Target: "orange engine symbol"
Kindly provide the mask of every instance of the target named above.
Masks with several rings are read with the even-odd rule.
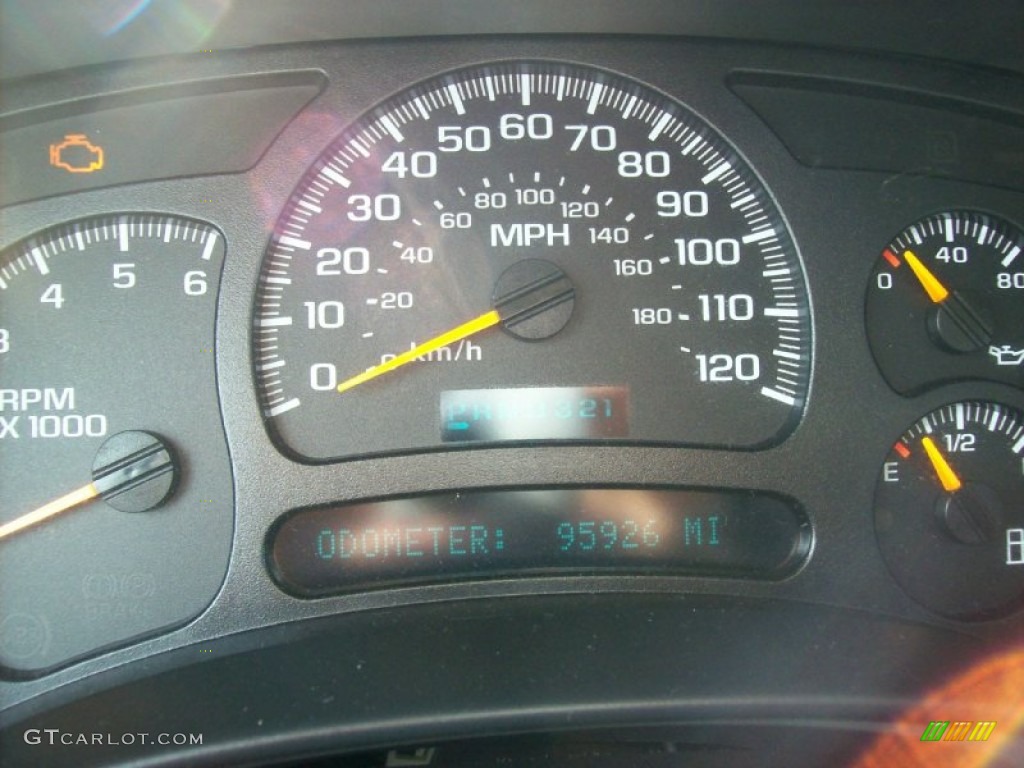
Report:
[[[65,136],[63,141],[49,146],[49,161],[52,166],[62,169],[70,173],[92,173],[104,168],[104,153],[102,148],[91,143],[84,134],[70,134]]]

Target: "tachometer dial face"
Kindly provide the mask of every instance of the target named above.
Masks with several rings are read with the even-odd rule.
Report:
[[[39,233],[0,252],[0,669],[33,674],[193,618],[213,599],[226,571],[233,527],[233,485],[214,378],[214,314],[226,244],[220,232],[206,223],[171,215],[123,214],[78,220]]]
[[[866,307],[867,331],[871,349],[883,375],[896,391],[908,396],[944,382],[981,378],[1024,388],[1024,233],[1007,222],[985,214],[955,210],[930,216],[909,226],[883,250],[869,284]]]
[[[884,464],[875,495],[876,530],[882,553],[892,574],[910,596],[937,613],[960,619],[990,618],[1024,606],[1024,417],[1019,411],[1001,404],[974,401],[949,404],[923,417],[897,441]]]
[[[286,451],[313,460],[515,441],[619,441],[752,448],[776,443],[792,430],[803,410],[811,357],[809,302],[801,263],[784,219],[753,170],[722,136],[683,105],[634,81],[594,69],[541,62],[486,65],[443,75],[407,90],[371,111],[333,143],[304,176],[277,224],[263,264],[254,318],[254,365],[269,429]]]

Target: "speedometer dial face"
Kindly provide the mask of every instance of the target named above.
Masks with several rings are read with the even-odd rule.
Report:
[[[268,427],[284,450],[310,460],[519,441],[612,441],[754,448],[778,443],[796,426],[806,397],[811,351],[809,301],[800,260],[782,215],[752,169],[723,136],[681,104],[635,81],[594,69],[543,62],[518,62],[476,67],[433,78],[381,104],[340,136],[306,173],[277,223],[261,271],[253,329],[254,365]]]

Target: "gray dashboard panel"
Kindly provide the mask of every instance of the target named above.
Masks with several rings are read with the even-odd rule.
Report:
[[[34,680],[0,682],[4,748],[18,740],[28,723],[77,724],[93,706],[110,706],[110,728],[142,730],[132,706],[143,692],[184,703],[210,694],[204,685],[233,686],[205,710],[183,703],[162,713],[160,723],[192,730],[214,718],[206,762],[308,752],[567,724],[684,720],[716,710],[715,691],[725,691],[727,718],[778,717],[757,706],[758,699],[783,691],[782,712],[801,711],[804,717],[886,719],[933,682],[920,663],[937,674],[1021,636],[1023,617],[970,626],[938,618],[913,603],[890,578],[874,542],[871,503],[880,463],[905,426],[939,405],[965,398],[989,398],[1024,408],[1024,393],[1005,386],[962,382],[908,400],[889,390],[874,365],[862,327],[864,289],[875,258],[894,233],[923,214],[963,205],[1020,220],[1024,196],[1010,189],[915,173],[805,167],[725,84],[738,69],[870,83],[986,102],[1020,114],[1024,96],[1019,77],[916,59],[789,47],[672,39],[526,37],[338,43],[176,56],[7,83],[3,103],[25,109],[127,85],[153,85],[195,78],[312,69],[325,71],[330,84],[248,173],[142,183],[12,206],[0,211],[0,247],[57,221],[125,208],[201,216],[222,229],[229,244],[218,313],[217,375],[235,476],[236,534],[226,582],[210,609],[188,626]],[[362,111],[416,79],[469,63],[529,56],[590,63],[636,77],[684,102],[727,135],[767,183],[788,220],[804,260],[815,315],[815,367],[807,412],[793,437],[775,449],[754,454],[666,448],[517,447],[358,461],[329,467],[299,465],[283,457],[267,438],[250,376],[249,327],[257,271],[272,221],[307,163]],[[762,489],[790,495],[804,505],[815,531],[815,549],[803,570],[781,583],[765,584],[713,579],[575,577],[418,587],[305,602],[282,594],[265,572],[263,544],[268,526],[290,507],[426,491],[597,483]],[[311,658],[319,641],[332,649],[326,660],[345,669],[318,686],[315,665],[297,666],[290,690],[264,673],[295,654]],[[189,755],[114,752],[66,755],[70,765],[140,759],[183,765]],[[692,687],[692,670],[724,655],[745,672],[724,688],[711,673]],[[282,707],[281,690],[295,693],[295,710],[262,742],[266,722],[253,709]],[[570,679],[562,705],[545,712],[552,664]],[[878,675],[857,697],[843,698],[851,674],[871,667]],[[451,680],[459,690],[441,717],[435,689]],[[431,659],[412,659],[427,639],[453,645]],[[696,636],[686,657],[671,658],[672,642],[692,631]],[[631,680],[637,647],[648,649],[649,668]],[[612,673],[602,684],[583,682],[588,667]],[[523,636],[542,626],[542,654]],[[558,617],[564,609],[578,620],[529,620],[530,614]],[[824,716],[816,706],[823,696],[836,704]],[[473,665],[460,668],[459,649],[473,657]],[[477,718],[460,719],[466,711],[487,711]],[[735,645],[721,639],[750,634]],[[501,657],[518,659],[512,672]]]

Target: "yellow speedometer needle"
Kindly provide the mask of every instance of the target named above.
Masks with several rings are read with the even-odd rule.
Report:
[[[921,439],[926,453],[945,491],[953,493],[962,487],[961,481],[933,441],[931,437],[926,436]]]
[[[0,540],[17,532],[93,499],[101,494],[93,483],[89,484],[53,500],[33,511],[25,514],[5,524],[0,527]]]
[[[912,251],[908,250],[904,252],[904,258],[933,303],[942,303],[949,295],[949,291],[917,256]]]
[[[395,370],[413,361],[422,356],[478,333],[499,323],[502,319],[497,309],[490,311],[447,331],[399,355],[388,361],[339,383],[336,390],[341,393],[380,376]]]

